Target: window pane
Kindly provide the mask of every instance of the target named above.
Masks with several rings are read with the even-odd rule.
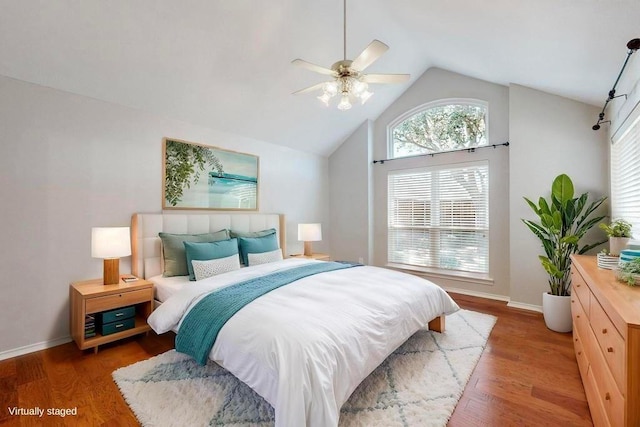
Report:
[[[488,199],[488,165],[485,163],[472,166],[392,172],[388,177],[388,262],[472,272],[488,273],[489,236]]]
[[[428,108],[404,120],[393,128],[391,134],[392,142],[391,157],[402,157],[421,154],[425,154],[469,148],[487,145],[487,136],[486,121],[487,109],[484,105],[470,104],[451,104]]]
[[[611,195],[612,219],[624,219],[632,224],[632,232],[635,239],[640,238],[640,116],[638,116],[621,136],[615,140],[611,148]]]

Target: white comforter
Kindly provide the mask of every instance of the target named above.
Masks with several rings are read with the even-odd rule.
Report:
[[[459,310],[456,304],[439,286],[418,277],[382,268],[364,266],[317,274],[279,288],[259,298],[236,313],[222,328],[209,357],[252,388],[275,408],[275,424],[279,427],[319,426],[337,426],[340,408],[359,384],[394,350],[427,322],[442,314],[449,314]],[[318,261],[299,259],[288,260],[245,268],[193,283],[171,297],[151,314],[148,321],[157,334],[179,329],[180,323],[188,309],[208,292],[234,283],[281,269]]]

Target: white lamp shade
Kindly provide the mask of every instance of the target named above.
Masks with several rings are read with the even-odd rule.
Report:
[[[131,248],[130,231],[129,227],[92,227],[91,256],[95,258],[109,259],[118,258],[131,255]]]
[[[310,224],[298,224],[298,241],[322,241],[321,223],[312,223]]]

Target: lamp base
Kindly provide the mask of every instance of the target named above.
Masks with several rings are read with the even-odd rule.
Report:
[[[117,284],[120,282],[119,271],[119,257],[114,259],[104,259],[103,268],[103,285]]]
[[[304,256],[312,256],[312,242],[310,241],[305,241],[304,244]]]

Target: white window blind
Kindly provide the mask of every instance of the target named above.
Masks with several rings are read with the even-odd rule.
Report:
[[[635,118],[623,133],[618,137],[614,137],[613,144],[611,148],[611,197],[612,219],[625,219],[633,225],[632,231],[635,239],[640,239],[640,113]]]
[[[489,199],[488,195],[489,187],[488,164],[484,162],[463,166],[396,171],[388,174],[388,262],[478,273],[488,273],[489,257]]]

